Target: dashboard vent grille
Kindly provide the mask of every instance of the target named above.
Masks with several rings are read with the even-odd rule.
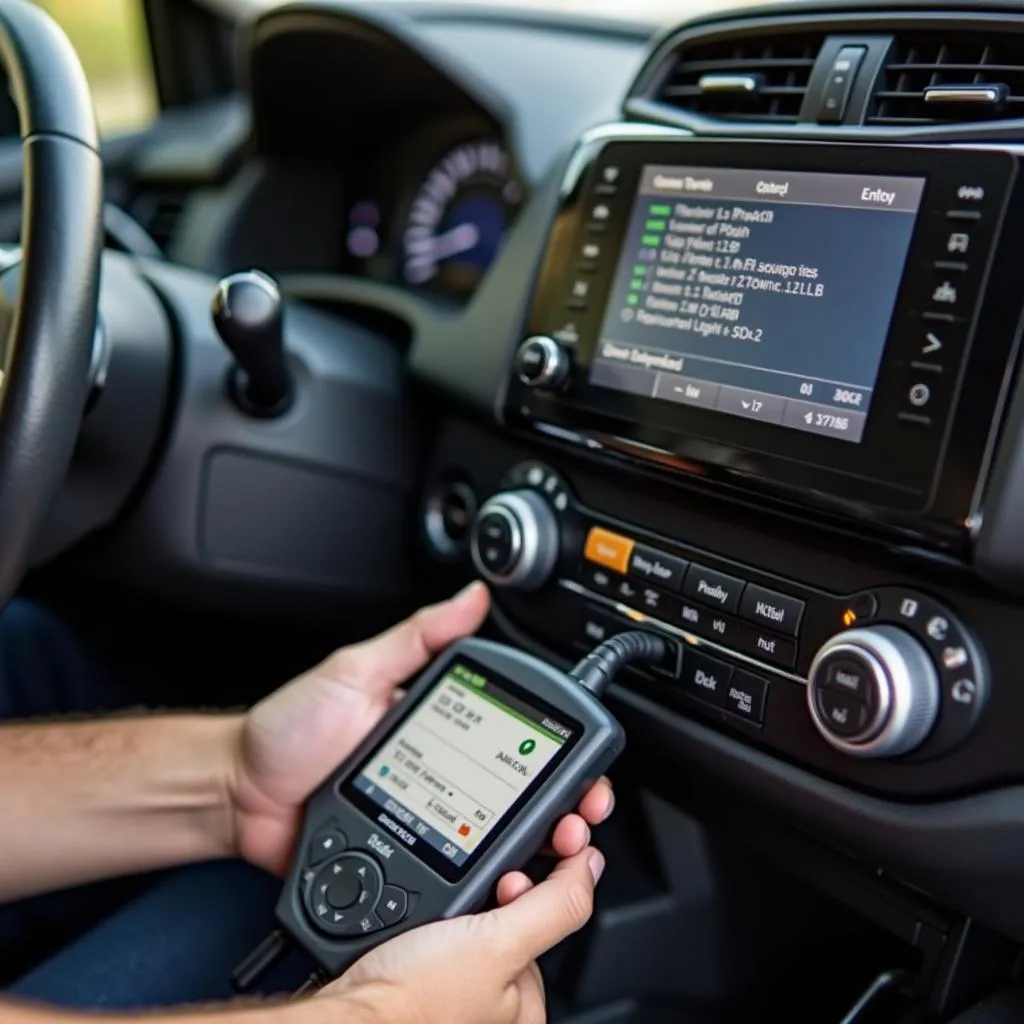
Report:
[[[674,57],[674,63],[654,98],[657,102],[722,120],[777,123],[797,122],[814,64],[825,37],[816,33],[787,33],[779,36],[760,36],[726,41],[697,43],[691,46],[684,44]]]
[[[922,31],[897,35],[874,99],[874,109],[866,123],[878,125],[905,126],[979,122],[1024,117],[1024,35],[975,31],[939,32]]]

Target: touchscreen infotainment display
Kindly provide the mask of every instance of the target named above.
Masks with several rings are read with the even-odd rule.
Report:
[[[757,420],[855,443],[861,442],[925,186],[925,178],[728,168],[648,165],[643,170],[593,360],[590,381],[597,386]]]

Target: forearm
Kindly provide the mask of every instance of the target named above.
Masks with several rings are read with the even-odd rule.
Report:
[[[62,1010],[45,1006],[6,1001],[0,998],[0,1023],[5,1024],[416,1024],[415,1020],[404,1013],[392,997],[391,990],[368,985],[352,991],[347,996],[310,998],[296,1001],[227,1004],[221,1007],[201,1008],[193,1007],[180,1011],[169,1010],[131,1014],[115,1014]]]
[[[5,726],[0,730],[0,902],[97,879],[226,856],[233,852],[232,818],[229,807],[230,772],[241,719],[229,716],[182,715],[116,719],[92,722]]]

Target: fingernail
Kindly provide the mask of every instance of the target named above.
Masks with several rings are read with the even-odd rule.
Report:
[[[608,794],[608,806],[602,820],[605,821],[610,818],[615,808],[616,800],[614,790],[609,789]]]
[[[459,603],[466,599],[484,585],[480,580],[474,580],[461,589],[451,600],[452,603]]]
[[[605,869],[605,858],[600,851],[593,850],[588,858],[588,862],[595,885],[598,883]]]

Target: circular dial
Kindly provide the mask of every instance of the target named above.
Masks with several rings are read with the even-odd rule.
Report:
[[[896,756],[910,752],[924,742],[937,720],[940,703],[938,673],[926,649],[912,634],[893,626],[881,625],[850,630],[833,637],[822,646],[811,666],[808,690],[808,706],[816,728],[831,745],[854,756],[869,757]]]
[[[562,346],[548,336],[539,335],[529,338],[523,342],[518,351],[516,361],[517,376],[524,385],[543,390],[556,390],[565,382],[570,370],[569,358]]]
[[[402,274],[407,283],[416,286],[430,286],[452,294],[465,295],[473,290],[498,253],[505,233],[522,201],[522,190],[513,170],[510,154],[498,140],[482,139],[459,145],[447,153],[431,168],[413,199],[402,239]]]
[[[483,505],[474,524],[471,547],[474,562],[482,577],[494,585],[511,589],[530,590],[538,589],[549,580],[557,560],[560,544],[558,520],[553,510],[539,494],[526,489],[497,494]]]

